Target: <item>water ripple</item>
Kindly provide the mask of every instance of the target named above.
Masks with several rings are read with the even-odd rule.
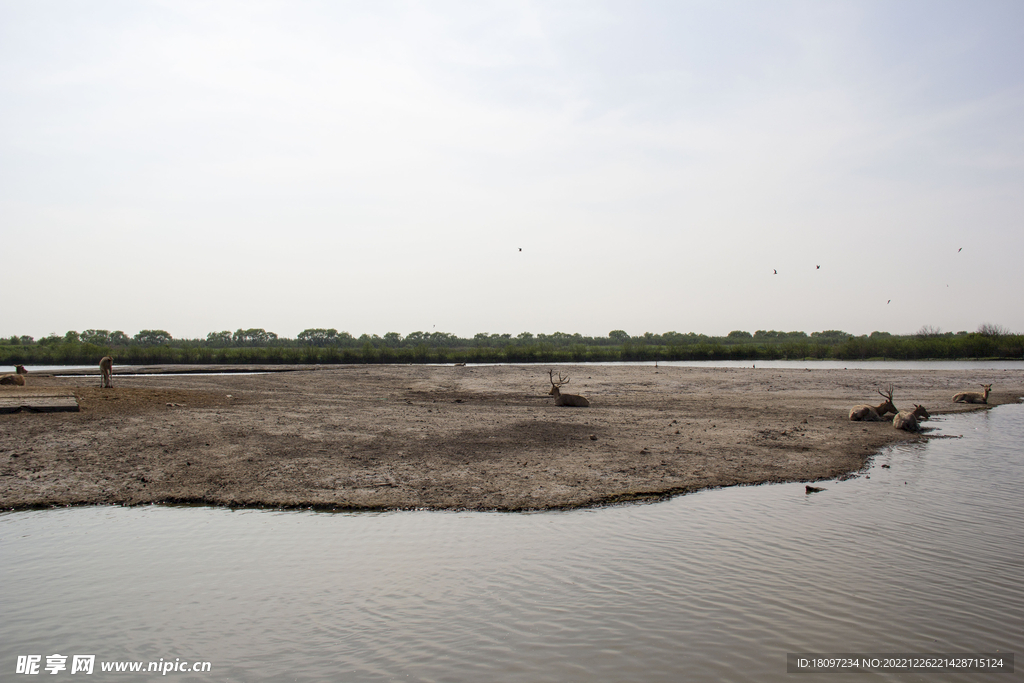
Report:
[[[217,680],[477,681],[574,681],[783,680],[786,652],[1019,651],[1024,643],[1024,514],[1018,498],[1024,479],[1024,405],[937,419],[939,430],[966,437],[892,448],[879,455],[869,477],[826,483],[827,491],[808,497],[799,484],[708,491],[656,504],[585,511],[523,515],[456,513],[333,514],[172,508],[87,508],[0,514],[4,622],[0,626],[4,667],[20,654],[91,652],[103,660],[181,658],[212,661]],[[942,680],[970,680],[958,673]]]

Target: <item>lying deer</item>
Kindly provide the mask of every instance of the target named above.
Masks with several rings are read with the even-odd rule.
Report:
[[[916,432],[920,430],[919,421],[927,420],[930,416],[925,407],[918,404],[914,404],[916,408],[912,411],[900,411],[893,417],[893,424],[894,428],[906,431]]]
[[[850,410],[849,419],[852,421],[882,421],[882,417],[890,412],[895,414],[899,412],[893,402],[893,397],[894,387],[890,384],[887,392],[877,391],[880,395],[887,399],[878,406],[873,406],[865,404],[855,406]]]
[[[959,392],[952,397],[953,402],[976,404],[987,404],[987,399],[991,391],[992,384],[981,384],[985,392]]]
[[[15,365],[15,373],[11,374],[7,374],[0,376],[0,385],[10,385],[25,386],[25,379],[24,375],[27,375],[27,371],[24,366],[19,364],[20,365]]]
[[[112,388],[112,377],[113,361],[112,357],[106,356],[99,361],[99,366],[101,373],[101,388]]]
[[[590,407],[589,401],[582,396],[571,394],[561,394],[560,387],[569,383],[570,377],[563,377],[559,372],[559,380],[556,382],[553,378],[553,371],[549,371],[549,377],[552,387],[548,394],[555,396],[555,406]]]

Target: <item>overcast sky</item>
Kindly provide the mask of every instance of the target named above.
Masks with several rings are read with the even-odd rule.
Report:
[[[163,329],[180,338],[256,326],[289,338],[312,326],[372,334],[443,331],[465,336],[479,333],[727,332],[738,329],[912,333],[926,325],[953,332],[991,323],[1024,333],[1024,2],[600,1],[419,2],[0,0],[0,242],[4,251],[1,336],[68,331]]]

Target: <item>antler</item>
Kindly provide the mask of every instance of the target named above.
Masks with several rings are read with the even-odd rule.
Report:
[[[570,382],[569,377],[563,377],[559,371],[559,379],[557,383],[553,378],[554,371],[549,369],[549,379],[552,385],[559,387]]]
[[[883,393],[880,389],[876,391],[880,395],[888,399],[888,401],[893,402],[894,385],[890,384],[886,393]]]

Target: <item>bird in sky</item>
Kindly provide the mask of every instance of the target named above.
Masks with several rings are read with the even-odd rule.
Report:
[[[818,265],[817,264],[816,269],[820,269],[820,265]]]
[[[777,270],[775,269],[773,269],[773,274],[776,274],[777,276]]]
[[[891,299],[887,301],[887,306],[890,302],[891,303]]]
[[[520,251],[518,252],[522,252],[522,248],[517,249]]]

